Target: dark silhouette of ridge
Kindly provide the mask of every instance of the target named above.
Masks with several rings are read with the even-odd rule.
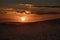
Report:
[[[29,23],[25,23],[15,22],[1,23],[0,24],[0,40],[59,40],[60,38],[60,34],[59,36],[60,32],[60,18],[56,19],[43,21],[33,22]]]

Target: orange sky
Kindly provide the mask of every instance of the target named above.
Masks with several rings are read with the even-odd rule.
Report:
[[[7,14],[3,15],[4,14],[0,15],[0,22],[22,22],[21,19],[23,17],[24,17],[24,21],[25,20],[24,22],[32,22],[40,21],[49,20],[53,19],[60,18],[60,14],[54,14],[56,15],[49,14],[51,15],[47,14],[42,15],[32,14],[25,14],[27,15],[23,14],[18,15],[14,14]],[[23,16],[22,16],[22,15],[23,15]]]

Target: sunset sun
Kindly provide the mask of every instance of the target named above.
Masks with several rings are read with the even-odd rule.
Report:
[[[25,17],[21,17],[21,21],[23,22],[27,19]]]

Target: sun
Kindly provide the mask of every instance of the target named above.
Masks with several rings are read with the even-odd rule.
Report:
[[[21,17],[21,21],[23,22],[27,19],[25,17]]]

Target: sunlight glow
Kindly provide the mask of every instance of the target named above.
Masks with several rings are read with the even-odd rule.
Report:
[[[31,13],[31,11],[26,11],[28,10],[24,11],[27,13]]]
[[[21,17],[21,21],[23,22],[27,19],[25,17]]]
[[[31,4],[25,4],[25,6],[30,7],[34,6]]]

